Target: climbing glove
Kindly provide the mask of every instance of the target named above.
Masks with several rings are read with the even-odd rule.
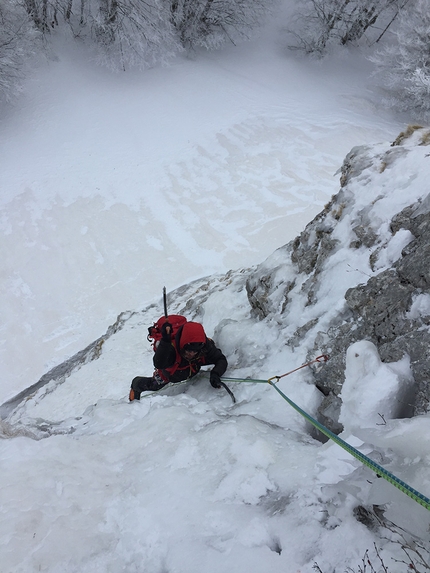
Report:
[[[171,342],[171,337],[172,325],[168,322],[164,322],[161,328],[162,340],[169,343]]]
[[[219,375],[215,372],[212,371],[210,374],[210,384],[215,388],[221,388],[221,379]]]

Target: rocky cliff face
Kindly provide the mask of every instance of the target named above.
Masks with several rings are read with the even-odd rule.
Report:
[[[323,210],[295,240],[280,249],[251,274],[247,282],[248,300],[259,319],[281,318],[282,324],[300,324],[289,336],[288,344],[294,347],[304,346],[311,358],[316,352],[330,354],[330,359],[325,368],[313,373],[314,382],[325,396],[319,410],[321,421],[335,432],[343,430],[338,421],[341,389],[344,379],[346,351],[351,344],[359,340],[369,340],[377,346],[382,362],[396,362],[408,354],[415,385],[413,392],[404,403],[403,416],[416,415],[430,411],[430,215],[430,155],[429,151],[430,131],[412,125],[391,145],[355,148],[348,154],[341,169],[340,190]],[[337,301],[328,309],[323,305],[324,297],[337,296]]]

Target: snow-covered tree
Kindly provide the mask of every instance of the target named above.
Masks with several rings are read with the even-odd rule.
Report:
[[[430,120],[430,0],[415,0],[399,17],[395,34],[395,41],[370,59],[376,64],[376,76],[389,95],[386,98],[386,102],[393,107],[405,111],[409,111],[414,117]]]
[[[132,66],[145,67],[151,66],[172,56],[181,48],[174,30],[171,24],[169,8],[166,2],[162,0],[97,0],[93,3],[91,28],[93,37],[96,41],[99,48],[100,62],[114,69],[125,69]]]
[[[384,34],[396,18],[399,12],[410,0],[304,0],[294,18],[294,29],[289,31],[297,40],[291,48],[299,49],[309,53],[323,55],[331,44],[345,45],[365,41],[369,44],[377,42]]]
[[[23,76],[23,71],[27,62],[37,49],[38,33],[23,4],[13,0],[1,0],[0,5],[0,98],[8,100],[12,98],[19,89],[20,82]]]
[[[269,0],[169,0],[172,22],[179,35],[182,45],[187,48],[201,46],[209,49],[218,47],[228,41],[235,42],[249,37],[253,30],[260,26],[264,18],[273,3]]]
[[[113,69],[120,70],[134,66],[147,67],[167,60],[181,50],[201,46],[215,49],[227,41],[235,42],[249,37],[253,30],[261,25],[263,18],[275,0],[19,0],[24,3],[27,13],[38,30],[46,36],[58,26],[69,25],[73,35],[93,40],[98,48],[100,62]]]
[[[46,36],[58,27],[69,26],[73,36],[92,41],[97,45],[99,62],[115,70],[120,70],[135,66],[144,68],[166,59],[182,48],[171,22],[169,0],[23,0],[29,15],[38,29]]]
[[[46,32],[51,28],[58,24],[57,14],[62,8],[62,0],[57,0],[53,1],[47,0],[24,0],[27,12],[40,32]]]

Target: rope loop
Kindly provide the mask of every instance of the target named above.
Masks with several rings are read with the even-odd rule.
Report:
[[[271,384],[272,384],[272,380],[276,379],[278,383],[280,379],[301,369],[311,365],[315,363],[324,363],[328,361],[329,360],[329,356],[324,354],[317,357],[311,361],[304,364],[295,369],[288,372],[284,374],[272,377],[267,381]]]

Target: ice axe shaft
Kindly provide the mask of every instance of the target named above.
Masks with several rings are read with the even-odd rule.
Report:
[[[164,285],[163,290],[163,296],[164,314],[165,320],[167,323],[168,319],[167,301],[167,297],[166,288]],[[171,329],[170,327],[166,327],[166,331],[169,335],[171,331]]]
[[[233,403],[236,403],[236,401],[235,397],[233,393],[224,382],[220,382],[221,386],[226,390],[232,399]]]
[[[167,299],[166,288],[164,285],[163,290],[163,297],[164,311],[164,315],[167,320],[168,315],[167,306]]]

